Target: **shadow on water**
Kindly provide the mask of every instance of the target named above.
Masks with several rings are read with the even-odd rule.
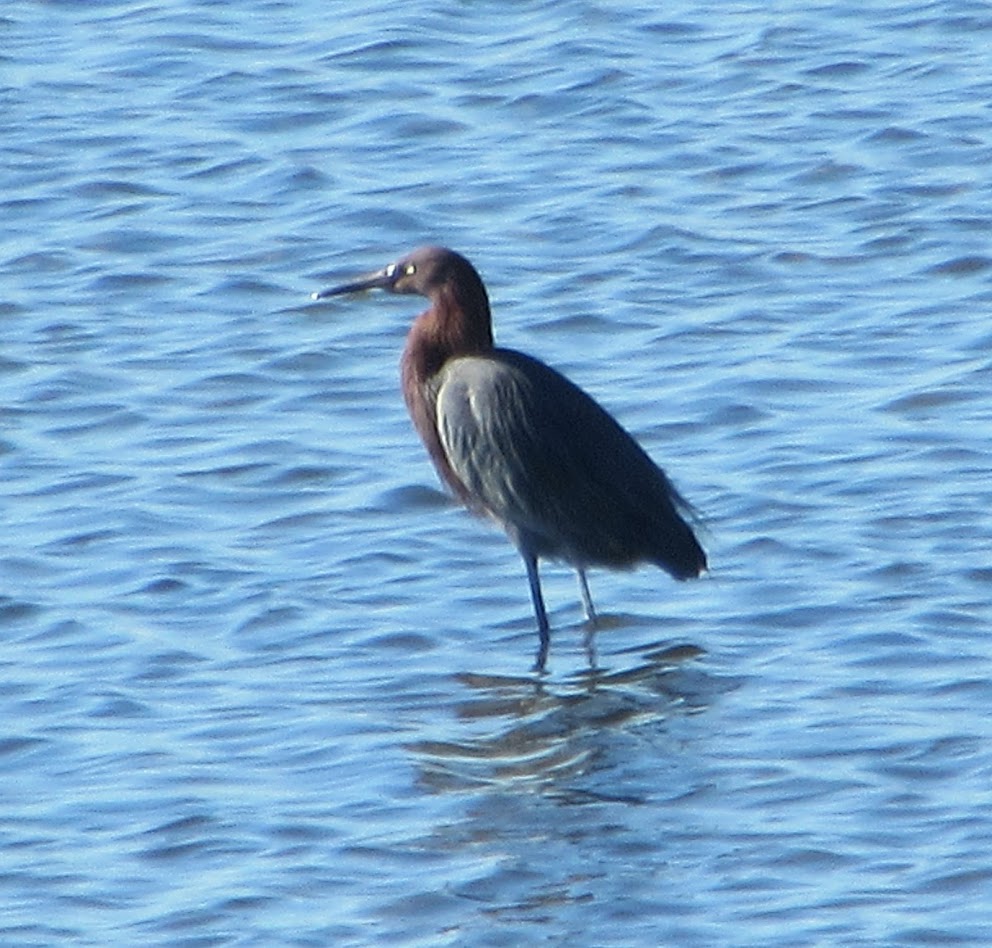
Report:
[[[618,671],[602,670],[594,664],[559,683],[540,677],[511,677],[462,672],[455,680],[471,694],[454,704],[454,712],[473,734],[460,740],[423,740],[407,746],[417,758],[423,787],[437,793],[504,789],[535,793],[567,802],[644,802],[639,792],[625,793],[620,782],[608,781],[618,792],[595,787],[597,773],[609,769],[622,735],[638,731],[661,731],[669,719],[703,712],[717,696],[735,685],[706,673],[693,664],[705,651],[693,645],[662,642],[635,647],[620,653],[637,661]]]

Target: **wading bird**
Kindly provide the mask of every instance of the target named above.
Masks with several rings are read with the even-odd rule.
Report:
[[[540,361],[515,350],[494,347],[488,292],[469,260],[446,247],[424,247],[374,273],[312,295],[315,300],[376,288],[426,297],[431,304],[412,324],[401,361],[402,389],[411,418],[443,482],[470,509],[497,522],[504,529],[524,560],[540,637],[536,668],[543,671],[550,644],[550,630],[538,573],[538,558],[564,560],[576,570],[587,621],[594,624],[595,614],[586,579],[587,567],[630,568],[640,563],[653,563],[677,579],[695,578],[707,567],[705,554],[687,521],[693,512],[666,475],[603,407],[562,375]]]

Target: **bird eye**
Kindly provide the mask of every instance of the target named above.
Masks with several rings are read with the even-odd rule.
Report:
[[[407,263],[404,268],[404,275],[408,276],[412,276],[416,271],[416,265],[412,263]]]

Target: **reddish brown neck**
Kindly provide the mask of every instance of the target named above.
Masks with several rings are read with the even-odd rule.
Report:
[[[470,300],[461,299],[456,289],[450,284],[444,284],[432,294],[430,307],[415,320],[409,332],[403,356],[404,374],[417,385],[423,384],[439,372],[448,359],[459,356],[485,353],[493,348],[490,309],[485,294]]]
[[[490,313],[488,301],[480,283],[481,293],[472,300],[469,309],[449,283],[431,293],[431,307],[415,319],[408,336],[401,362],[402,389],[411,418],[441,477],[464,503],[472,506],[474,502],[469,491],[454,473],[448,461],[437,430],[436,409],[436,388],[430,383],[449,359],[461,356],[483,354],[493,349]]]

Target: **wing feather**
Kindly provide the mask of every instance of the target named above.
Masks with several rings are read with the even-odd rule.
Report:
[[[437,428],[448,462],[479,507],[503,525],[518,547],[540,556],[558,557],[578,565],[628,566],[642,560],[654,561],[677,577],[696,576],[705,566],[704,554],[678,510],[685,504],[668,479],[626,431],[587,394],[545,364],[513,350],[497,349],[485,355],[452,359],[441,372],[436,402]]]

